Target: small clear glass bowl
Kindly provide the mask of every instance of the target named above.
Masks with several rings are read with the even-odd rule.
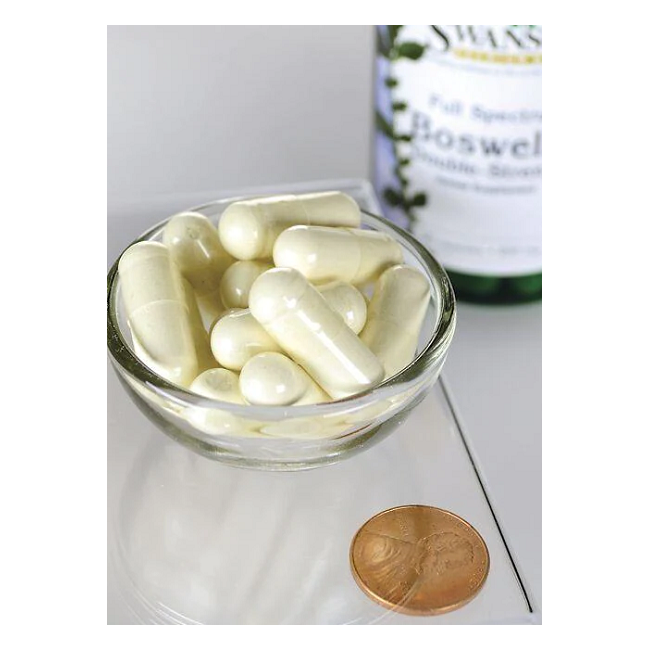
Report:
[[[170,383],[143,364],[135,354],[120,295],[120,283],[117,260],[108,274],[108,346],[113,366],[123,387],[140,410],[167,435],[203,456],[237,466],[271,470],[297,470],[333,463],[365,449],[395,431],[436,382],[446,357],[454,332],[456,317],[455,299],[448,276],[426,248],[405,231],[384,219],[362,211],[362,227],[388,233],[402,245],[406,263],[420,270],[430,282],[431,297],[414,360],[400,372],[374,388],[347,398],[320,404],[301,406],[273,406],[239,405],[203,397]],[[216,226],[222,213],[230,203],[250,197],[237,197],[190,208],[208,217]],[[144,233],[137,241],[161,241],[166,219]]]

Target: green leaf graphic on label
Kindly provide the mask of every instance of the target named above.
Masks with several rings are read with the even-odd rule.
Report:
[[[395,207],[403,204],[403,195],[394,189],[392,188],[385,188],[383,194],[384,199],[391,205]]]
[[[391,47],[394,46],[398,33],[402,26],[400,25],[388,25],[387,28]]]
[[[410,183],[403,171],[411,164],[409,143],[413,142],[413,134],[406,132],[395,132],[394,115],[409,110],[408,102],[401,98],[390,97],[393,89],[399,85],[399,80],[390,68],[383,80],[384,86],[389,89],[390,105],[390,112],[387,116],[376,110],[375,121],[377,130],[391,140],[395,164],[392,169],[395,181],[400,184],[398,188],[390,186],[383,188],[382,196],[389,205],[400,208],[412,226],[416,220],[413,208],[425,206],[427,202],[427,198],[424,192],[418,192],[411,196],[407,193]],[[395,61],[400,59],[419,60],[424,54],[428,46],[412,41],[397,42],[400,31],[403,26],[388,26],[377,30],[378,52],[390,61]]]
[[[414,42],[405,42],[397,45],[397,55],[400,57],[404,57],[412,60],[416,60],[420,58],[424,53],[426,47],[418,43]]]
[[[426,193],[421,192],[417,192],[410,201],[410,206],[417,207],[422,207],[426,205],[427,201]]]
[[[392,139],[394,138],[393,129],[391,125],[390,125],[379,111],[375,111],[376,126],[381,133]]]

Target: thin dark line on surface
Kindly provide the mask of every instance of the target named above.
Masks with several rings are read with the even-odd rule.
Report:
[[[502,529],[482,480],[480,473],[470,450],[467,441],[448,391],[442,377],[440,377],[439,382],[452,415],[455,424],[460,434],[460,436],[484,496],[497,527],[498,532],[505,547],[509,559],[514,570],[517,581],[525,598],[528,609],[530,613],[534,613],[532,605],[518,569],[505,538]]]

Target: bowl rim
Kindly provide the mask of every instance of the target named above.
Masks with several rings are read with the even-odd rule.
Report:
[[[150,240],[161,231],[169,220],[176,215],[171,215],[154,225],[129,244],[119,255],[109,271],[107,278],[107,340],[109,352],[117,371],[125,373],[135,380],[140,382],[159,396],[180,406],[192,406],[227,411],[237,416],[253,420],[276,420],[336,414],[343,410],[347,412],[361,409],[380,400],[388,399],[402,393],[412,385],[416,385],[429,373],[434,371],[440,358],[444,357],[453,337],[456,320],[456,299],[447,273],[426,247],[411,234],[391,221],[360,208],[363,217],[361,225],[380,226],[379,230],[388,231],[415,256],[434,288],[440,301],[437,326],[419,354],[398,373],[374,387],[344,398],[322,403],[297,406],[240,405],[202,396],[168,381],[146,366],[132,351],[121,333],[116,310],[119,260],[126,250],[135,243]],[[256,195],[220,199],[182,210],[174,214],[194,212],[202,214],[209,209],[241,200],[256,199]]]

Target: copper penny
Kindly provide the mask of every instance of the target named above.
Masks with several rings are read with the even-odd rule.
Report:
[[[353,575],[360,588],[372,599],[387,608],[407,614],[428,616],[445,613],[463,606],[476,596],[485,582],[489,569],[489,553],[484,540],[470,524],[451,512],[424,505],[408,505],[388,509],[369,519],[358,531],[353,539],[350,550],[350,562]]]

